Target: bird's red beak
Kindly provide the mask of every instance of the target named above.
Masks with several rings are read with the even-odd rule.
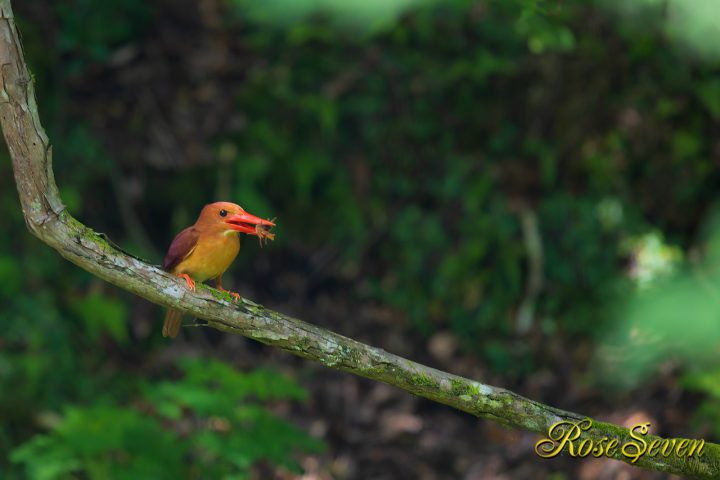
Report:
[[[227,218],[225,221],[233,230],[251,235],[257,235],[257,226],[263,226],[272,227],[276,225],[272,221],[263,219],[246,212],[235,214]]]

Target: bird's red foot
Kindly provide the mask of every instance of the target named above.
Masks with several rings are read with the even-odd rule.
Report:
[[[185,279],[187,286],[189,290],[194,291],[196,290],[196,282],[187,274],[179,274],[178,277],[181,278]]]
[[[218,290],[222,292],[227,293],[237,300],[239,300],[241,299],[241,295],[238,293],[227,290],[221,287],[217,287]]]

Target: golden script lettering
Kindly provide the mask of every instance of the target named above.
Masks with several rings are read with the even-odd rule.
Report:
[[[603,436],[599,438],[584,438],[580,440],[581,435],[591,429],[593,424],[592,419],[586,418],[582,420],[564,420],[557,422],[550,427],[547,438],[539,440],[535,445],[535,453],[542,458],[554,458],[564,451],[571,456],[580,458],[605,456],[611,458],[616,457],[619,449],[619,453],[634,463],[642,456],[654,457],[659,455],[666,457],[674,455],[678,457],[702,457],[705,440],[673,439],[663,439],[655,438],[648,442],[645,437],[649,432],[650,423],[643,423],[635,425],[629,430],[631,439],[620,445],[620,439]]]

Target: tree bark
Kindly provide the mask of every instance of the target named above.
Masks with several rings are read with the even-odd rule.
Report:
[[[175,309],[208,321],[208,326],[225,332],[242,335],[333,368],[385,383],[433,401],[447,405],[475,416],[547,436],[552,425],[559,421],[578,422],[587,417],[539,403],[504,389],[488,385],[422,365],[302,321],[265,308],[245,299],[236,303],[229,295],[202,285],[192,293],[175,277],[120,250],[104,237],[73,218],[67,211],[59,195],[52,170],[52,148],[39,120],[32,78],[28,71],[14,21],[10,0],[0,0],[0,122],[12,161],[15,179],[26,224],[31,233],[56,250],[65,258],[98,277],[157,304]],[[640,457],[634,465],[648,469],[701,478],[716,478],[720,476],[720,446],[706,442],[701,457]],[[621,445],[632,440],[628,429],[608,423],[593,422],[593,428],[582,432],[578,439],[617,439]],[[619,449],[611,457],[630,463]],[[649,442],[659,437],[649,435],[644,438]]]

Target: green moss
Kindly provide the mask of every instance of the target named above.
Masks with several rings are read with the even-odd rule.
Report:
[[[472,394],[473,395],[478,397],[483,396],[483,394],[481,390],[481,385],[478,383],[471,383],[468,387],[468,388]]]
[[[450,380],[451,384],[451,394],[458,396],[462,395],[467,394],[469,389],[467,384],[460,380],[454,378]]]
[[[68,213],[66,211],[62,211],[58,217],[67,225],[76,241],[80,242],[81,239],[85,239],[90,242],[95,244],[100,247],[102,251],[115,251],[114,247],[100,234],[92,229],[87,227],[78,221]]]
[[[328,366],[347,365],[357,365],[357,362],[353,362],[352,351],[350,347],[335,344],[335,346],[325,350],[328,352],[325,358],[321,359],[322,363]]]
[[[263,317],[265,314],[265,308],[252,302],[247,301],[243,299],[243,306],[247,312],[249,314],[256,317]],[[275,312],[271,312],[271,315]]]
[[[221,291],[203,284],[199,284],[198,287],[199,290],[206,290],[210,292],[213,297],[219,300],[223,300],[232,303],[234,298],[230,293]]]
[[[298,352],[305,352],[307,353],[310,349],[312,343],[309,337],[301,337],[296,340],[298,341],[293,342],[289,349],[290,350]]]
[[[411,376],[412,383],[418,386],[429,388],[435,388],[438,386],[438,382],[432,377],[424,372],[419,372],[421,373]]]

